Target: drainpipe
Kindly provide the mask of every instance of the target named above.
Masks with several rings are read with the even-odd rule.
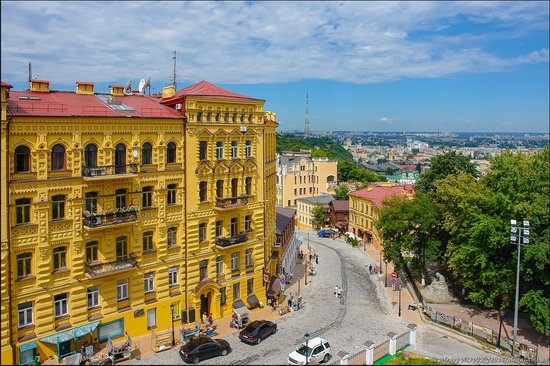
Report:
[[[185,248],[184,252],[185,254],[185,296],[184,294],[185,309],[187,321],[189,320],[188,315],[188,249],[188,241],[187,218],[187,195],[188,191],[187,178],[187,151],[186,128],[187,124],[186,117],[185,100],[185,96],[182,101],[183,108],[182,109],[183,118],[182,123],[183,146],[184,152],[183,165],[184,163],[184,188],[185,192],[183,206],[184,204],[184,222],[185,238],[184,242]]]

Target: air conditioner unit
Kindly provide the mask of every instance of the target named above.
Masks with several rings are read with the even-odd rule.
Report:
[[[247,132],[247,127],[245,126],[241,126],[240,128],[240,132],[244,133]]]
[[[175,105],[176,110],[182,110],[182,105],[183,104],[179,103]]]

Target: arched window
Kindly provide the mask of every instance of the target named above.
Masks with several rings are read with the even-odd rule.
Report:
[[[85,161],[85,166],[91,168],[97,167],[97,148],[95,144],[88,144],[85,148],[85,157],[84,155]]]
[[[15,172],[26,172],[30,171],[30,151],[28,147],[24,146],[18,146],[15,150]]]
[[[252,194],[252,178],[250,177],[246,177],[245,180],[245,187],[246,195],[249,196]]]
[[[142,147],[142,164],[151,164],[152,162],[152,147],[150,143],[144,143]]]
[[[116,145],[115,150],[115,174],[122,174],[126,172],[126,167],[125,169],[126,161],[126,147],[124,144],[120,143]]]
[[[327,182],[334,182],[334,177],[333,175],[329,175],[328,177],[327,175]]]
[[[176,147],[175,143],[171,142],[167,144],[167,155],[166,157],[167,161],[165,162],[170,163],[175,163],[176,161]]]
[[[65,167],[65,149],[62,145],[58,144],[57,144],[53,147],[51,155],[52,161],[52,170],[63,170]]]

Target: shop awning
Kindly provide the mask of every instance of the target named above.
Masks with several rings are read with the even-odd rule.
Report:
[[[24,352],[29,350],[37,348],[37,343],[34,341],[27,343],[20,346],[19,345],[20,352]]]
[[[259,301],[255,294],[250,294],[247,299],[250,305],[253,306],[258,305],[259,303]]]
[[[99,320],[91,323],[78,327],[73,328],[66,331],[59,332],[49,336],[40,339],[41,342],[54,344],[58,344],[66,341],[71,339],[75,339],[82,336],[86,334],[91,334],[95,330],[99,323]]]
[[[275,277],[272,277],[269,289],[267,293],[267,295],[272,296],[277,296],[280,292],[281,289],[280,284],[280,279]]]
[[[246,308],[247,307],[242,307],[238,308],[234,308],[233,311],[236,315],[237,315],[238,319],[249,318],[249,314]]]

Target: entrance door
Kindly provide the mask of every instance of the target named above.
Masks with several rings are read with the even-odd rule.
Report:
[[[200,316],[202,319],[202,316],[205,312],[207,316],[208,316],[210,312],[209,309],[209,302],[208,295],[203,294],[200,298],[201,300],[201,307]]]
[[[126,172],[126,148],[124,144],[121,143],[115,146],[115,174],[122,174]]]

